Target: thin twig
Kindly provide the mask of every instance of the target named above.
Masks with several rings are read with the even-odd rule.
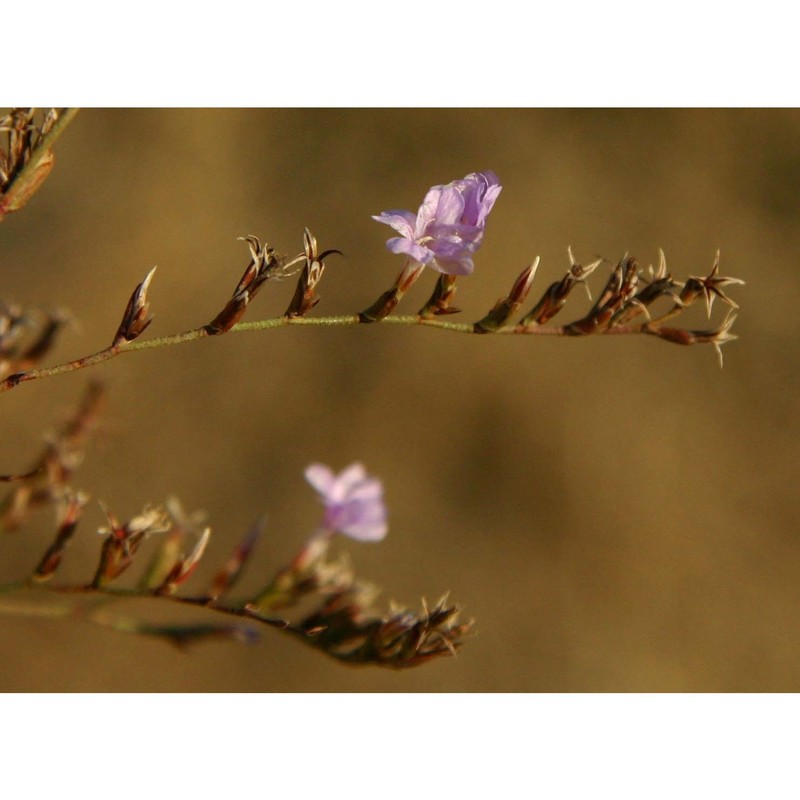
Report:
[[[241,605],[221,604],[209,596],[195,597],[158,593],[154,591],[146,592],[141,590],[108,586],[96,586],[92,584],[67,585],[40,584],[27,580],[0,585],[0,595],[12,594],[19,591],[28,590],[59,595],[79,595],[104,597],[118,599],[145,599],[162,600],[177,604],[206,608],[229,615],[251,619],[282,629],[291,627],[285,620],[268,617],[254,613]],[[11,614],[45,616],[67,616],[70,612],[59,607],[50,606],[44,611],[37,611],[38,607],[27,604],[3,603],[0,607],[1,612]]]
[[[0,382],[0,393],[13,388],[21,383],[54,376],[90,367],[128,352],[164,347],[189,342],[209,336],[208,329],[204,326],[189,331],[141,341],[134,341],[111,346],[90,355],[56,365],[12,374]],[[230,332],[265,330],[289,326],[334,327],[350,327],[364,324],[356,314],[315,318],[297,317],[283,317],[237,324],[231,328]],[[476,334],[474,323],[461,323],[427,318],[416,315],[385,317],[379,324],[431,327],[461,333]],[[548,327],[542,326],[523,328],[509,326],[496,332],[506,334],[564,335],[563,327]],[[631,333],[641,333],[638,326],[624,331]]]

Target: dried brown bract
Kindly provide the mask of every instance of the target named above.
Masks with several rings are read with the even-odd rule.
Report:
[[[67,489],[61,501],[61,507],[58,514],[59,520],[56,536],[53,543],[45,553],[32,575],[32,580],[38,583],[44,582],[53,577],[61,562],[64,552],[74,533],[89,498],[86,494]]]
[[[406,293],[420,277],[425,269],[424,265],[413,262],[409,262],[400,272],[393,287],[380,295],[378,299],[370,306],[358,314],[359,323],[367,324],[378,322],[392,313]],[[437,305],[436,298],[431,298],[435,306]]]
[[[147,292],[157,267],[153,267],[142,282],[138,284],[129,300],[119,327],[112,342],[112,347],[134,340],[140,336],[152,321],[152,316],[148,316],[149,312],[149,302],[147,296]]]
[[[283,315],[288,318],[303,317],[310,310],[319,303],[320,298],[316,293],[316,288],[320,281],[325,269],[324,259],[333,254],[342,255],[341,251],[332,248],[319,254],[317,240],[309,230],[305,227],[304,240],[303,268],[291,301]]]
[[[243,316],[250,302],[255,296],[264,282],[271,278],[285,277],[299,258],[287,264],[285,258],[278,256],[273,248],[266,243],[262,244],[258,237],[251,235],[242,239],[248,243],[251,259],[231,298],[222,310],[205,328],[210,335],[217,335],[229,331]]]
[[[148,507],[123,525],[113,513],[107,510],[108,527],[101,529],[97,532],[105,536],[101,550],[100,561],[91,584],[93,588],[100,588],[119,576],[130,567],[138,548],[146,537],[155,533],[163,533],[170,529],[165,509]]]
[[[540,260],[538,256],[531,265],[525,268],[515,281],[509,294],[505,297],[500,299],[484,318],[475,323],[475,333],[489,333],[494,332],[502,328],[524,303],[533,282]]]

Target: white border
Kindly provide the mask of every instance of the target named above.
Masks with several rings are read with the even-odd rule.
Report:
[[[795,26],[788,17],[790,5],[767,0],[754,7],[702,0],[647,3],[629,1],[528,4],[499,0],[455,4],[422,0],[375,4],[343,0],[337,2],[261,3],[230,0],[224,4],[188,5],[167,0],[101,6],[81,0],[65,4],[47,0],[33,8],[21,3],[4,11],[4,75],[0,95],[5,104],[116,106],[289,106],[496,107],[519,106],[769,106],[798,104]]]
[[[793,733],[800,705],[797,695],[512,695],[508,694],[316,695],[20,695],[4,697],[0,743],[5,758],[0,783],[4,796],[59,796],[80,785],[82,796],[109,795],[119,799],[151,797],[262,797],[389,798],[428,797],[565,798],[610,797],[622,799],[797,797],[800,786]]]

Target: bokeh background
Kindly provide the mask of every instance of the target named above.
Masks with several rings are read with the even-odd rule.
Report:
[[[283,110],[84,110],[58,143],[56,169],[29,206],[0,225],[3,299],[69,309],[76,320],[49,360],[54,363],[99,349],[111,338],[131,290],[154,264],[152,336],[188,329],[212,318],[228,298],[248,259],[238,235],[257,234],[286,254],[300,251],[304,226],[347,258],[330,260],[316,314],[355,313],[388,287],[402,263],[383,248],[390,231],[369,218],[387,208],[416,209],[428,187],[479,170],[494,169],[503,184],[473,276],[461,281],[456,302],[469,320],[482,316],[535,254],[542,259],[534,295],[567,269],[567,244],[581,262],[635,253],[643,264],[656,263],[660,246],[675,277],[707,274],[720,247],[723,272],[748,281],[730,292],[742,307],[721,371],[711,346],[683,348],[642,336],[585,339],[477,337],[385,326],[244,333],[126,356],[94,369],[21,386],[2,399],[0,472],[23,470],[93,376],[107,382],[110,406],[76,482],[123,517],[174,494],[187,509],[205,508],[215,533],[195,586],[201,586],[260,512],[269,512],[268,530],[242,585],[254,590],[296,551],[318,520],[319,507],[301,472],[313,460],[340,469],[357,459],[384,480],[391,517],[390,536],[378,546],[343,543],[360,575],[381,584],[385,595],[410,604],[448,591],[476,621],[476,633],[457,656],[404,672],[348,667],[268,629],[257,647],[207,642],[184,655],[162,643],[76,623],[0,616],[0,688],[7,690],[246,691],[800,691],[800,577],[798,391],[800,112],[793,110]],[[0,537],[2,580],[14,579],[38,558],[51,536],[52,520],[44,514],[27,530]],[[63,568],[64,578],[87,579],[99,544],[89,523],[102,520],[96,506],[76,536]],[[267,284],[248,313],[249,320],[280,314],[294,284]],[[426,275],[400,308],[414,311],[428,295],[434,278]],[[147,605],[129,610],[163,617],[164,610]],[[586,306],[576,292],[572,318]]]

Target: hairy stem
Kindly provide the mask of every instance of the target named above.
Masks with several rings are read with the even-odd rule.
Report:
[[[148,340],[124,341],[84,357],[53,366],[14,373],[0,382],[0,393],[13,388],[21,383],[57,375],[93,366],[128,352],[158,348],[189,342],[214,335],[207,325],[195,329]],[[284,316],[265,320],[239,323],[231,327],[228,332],[259,331],[291,326],[332,327],[351,327],[367,324],[360,314],[313,318]],[[465,334],[481,334],[486,333],[472,322],[456,322],[417,315],[398,315],[370,321],[385,325],[420,326]],[[628,335],[643,334],[654,335],[670,341],[678,341],[666,335],[670,332],[652,321],[623,324],[592,330],[593,335]],[[531,324],[508,324],[491,333],[495,334],[514,335],[577,336],[571,325],[559,326]],[[698,332],[688,332],[679,343],[686,344],[710,340],[698,338]]]
[[[111,346],[92,354],[57,365],[15,373],[0,381],[0,393],[9,390],[22,383],[87,368],[106,361],[127,352],[165,347],[192,341],[211,335],[204,325],[193,330],[147,340],[127,342]],[[329,317],[314,318],[296,317],[282,317],[259,321],[240,323],[230,328],[231,332],[263,330],[289,326],[346,327],[364,324],[357,314]],[[474,323],[459,323],[411,315],[383,318],[379,324],[432,327],[455,332],[471,334],[476,333]],[[565,335],[562,327],[529,326],[524,328],[509,326],[496,333],[516,334]]]

